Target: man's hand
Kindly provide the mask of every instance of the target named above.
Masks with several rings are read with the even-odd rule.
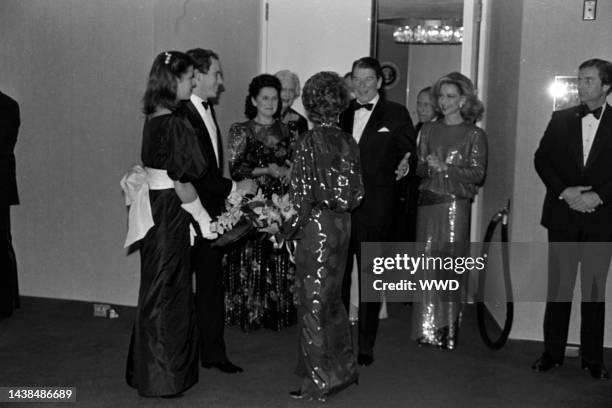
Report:
[[[252,195],[256,194],[258,186],[256,182],[254,180],[250,179],[245,179],[240,181],[236,182],[236,189],[240,191],[244,192],[244,194],[252,194]]]
[[[583,192],[591,190],[591,186],[571,186],[573,187],[568,187],[560,194],[559,198],[567,202],[570,207],[574,204],[577,204],[581,200],[581,196]]]
[[[396,176],[396,180],[399,180],[404,177],[409,173],[410,168],[409,161],[409,157],[411,156],[411,152],[407,152],[398,165],[397,169],[395,171]]]
[[[573,210],[581,212],[593,212],[597,206],[604,203],[596,192],[590,191],[592,186],[573,186],[565,189],[561,194],[559,198],[564,200],[569,206]]]
[[[569,207],[577,211],[585,212],[589,213],[595,211],[596,207],[603,203],[603,202],[597,193],[592,191],[589,191],[581,194],[581,199],[579,203],[575,205]]]

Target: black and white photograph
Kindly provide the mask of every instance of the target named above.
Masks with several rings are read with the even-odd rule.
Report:
[[[612,278],[612,107],[612,0],[0,0],[0,407],[331,407],[612,408]]]

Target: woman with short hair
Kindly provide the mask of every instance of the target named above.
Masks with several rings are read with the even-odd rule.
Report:
[[[298,361],[296,373],[302,380],[300,388],[290,393],[291,397],[297,399],[317,399],[323,401],[330,396],[357,381],[356,362],[352,347],[348,317],[341,298],[342,282],[347,259],[351,222],[350,212],[360,203],[364,192],[362,182],[358,147],[351,135],[341,131],[338,122],[339,115],[348,105],[348,93],[342,79],[337,74],[330,72],[320,72],[309,79],[304,86],[302,98],[303,104],[314,127],[303,135],[296,149],[290,182],[290,198],[297,210],[297,216],[288,223],[285,231],[291,237],[298,240],[295,253],[299,343]]]

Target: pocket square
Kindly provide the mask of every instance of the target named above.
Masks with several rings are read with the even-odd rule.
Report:
[[[390,132],[390,130],[386,127],[382,126],[384,127],[381,127],[380,130],[379,128],[377,132]]]

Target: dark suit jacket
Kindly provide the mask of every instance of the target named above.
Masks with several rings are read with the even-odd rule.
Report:
[[[543,208],[541,222],[544,227],[551,229],[571,230],[577,228],[585,228],[591,231],[609,231],[612,225],[612,107],[607,105],[600,121],[586,164],[583,163],[581,107],[574,107],[554,112],[535,155],[535,167],[547,190]],[[582,213],[572,210],[565,201],[558,198],[566,187],[579,186],[591,186],[604,202],[591,213]]]
[[[395,171],[399,162],[408,151],[412,152],[411,159],[411,174],[416,170],[416,136],[411,119],[405,107],[397,103],[385,100],[381,97],[374,108],[358,144],[360,151],[362,176],[365,192],[361,205],[352,212],[353,218],[364,225],[375,226],[391,225],[392,221],[395,186]],[[353,100],[345,112],[340,115],[340,128],[352,135],[354,115],[354,107],[357,102]],[[384,127],[389,131],[381,131]]]
[[[232,185],[232,180],[223,177],[223,158],[222,143],[215,115],[211,105],[211,110],[217,132],[217,144],[219,151],[219,166],[216,165],[217,161],[212,143],[207,129],[204,122],[199,113],[191,101],[186,101],[182,103],[182,111],[195,130],[198,135],[201,147],[207,162],[211,164],[205,175],[193,183],[194,186],[204,206],[212,218],[221,214],[224,210],[224,206],[225,200],[231,191]]]
[[[0,92],[0,203],[3,205],[14,205],[19,204],[16,175],[14,149],[17,139],[18,131],[20,124],[20,117],[19,106],[17,102],[7,95]]]

